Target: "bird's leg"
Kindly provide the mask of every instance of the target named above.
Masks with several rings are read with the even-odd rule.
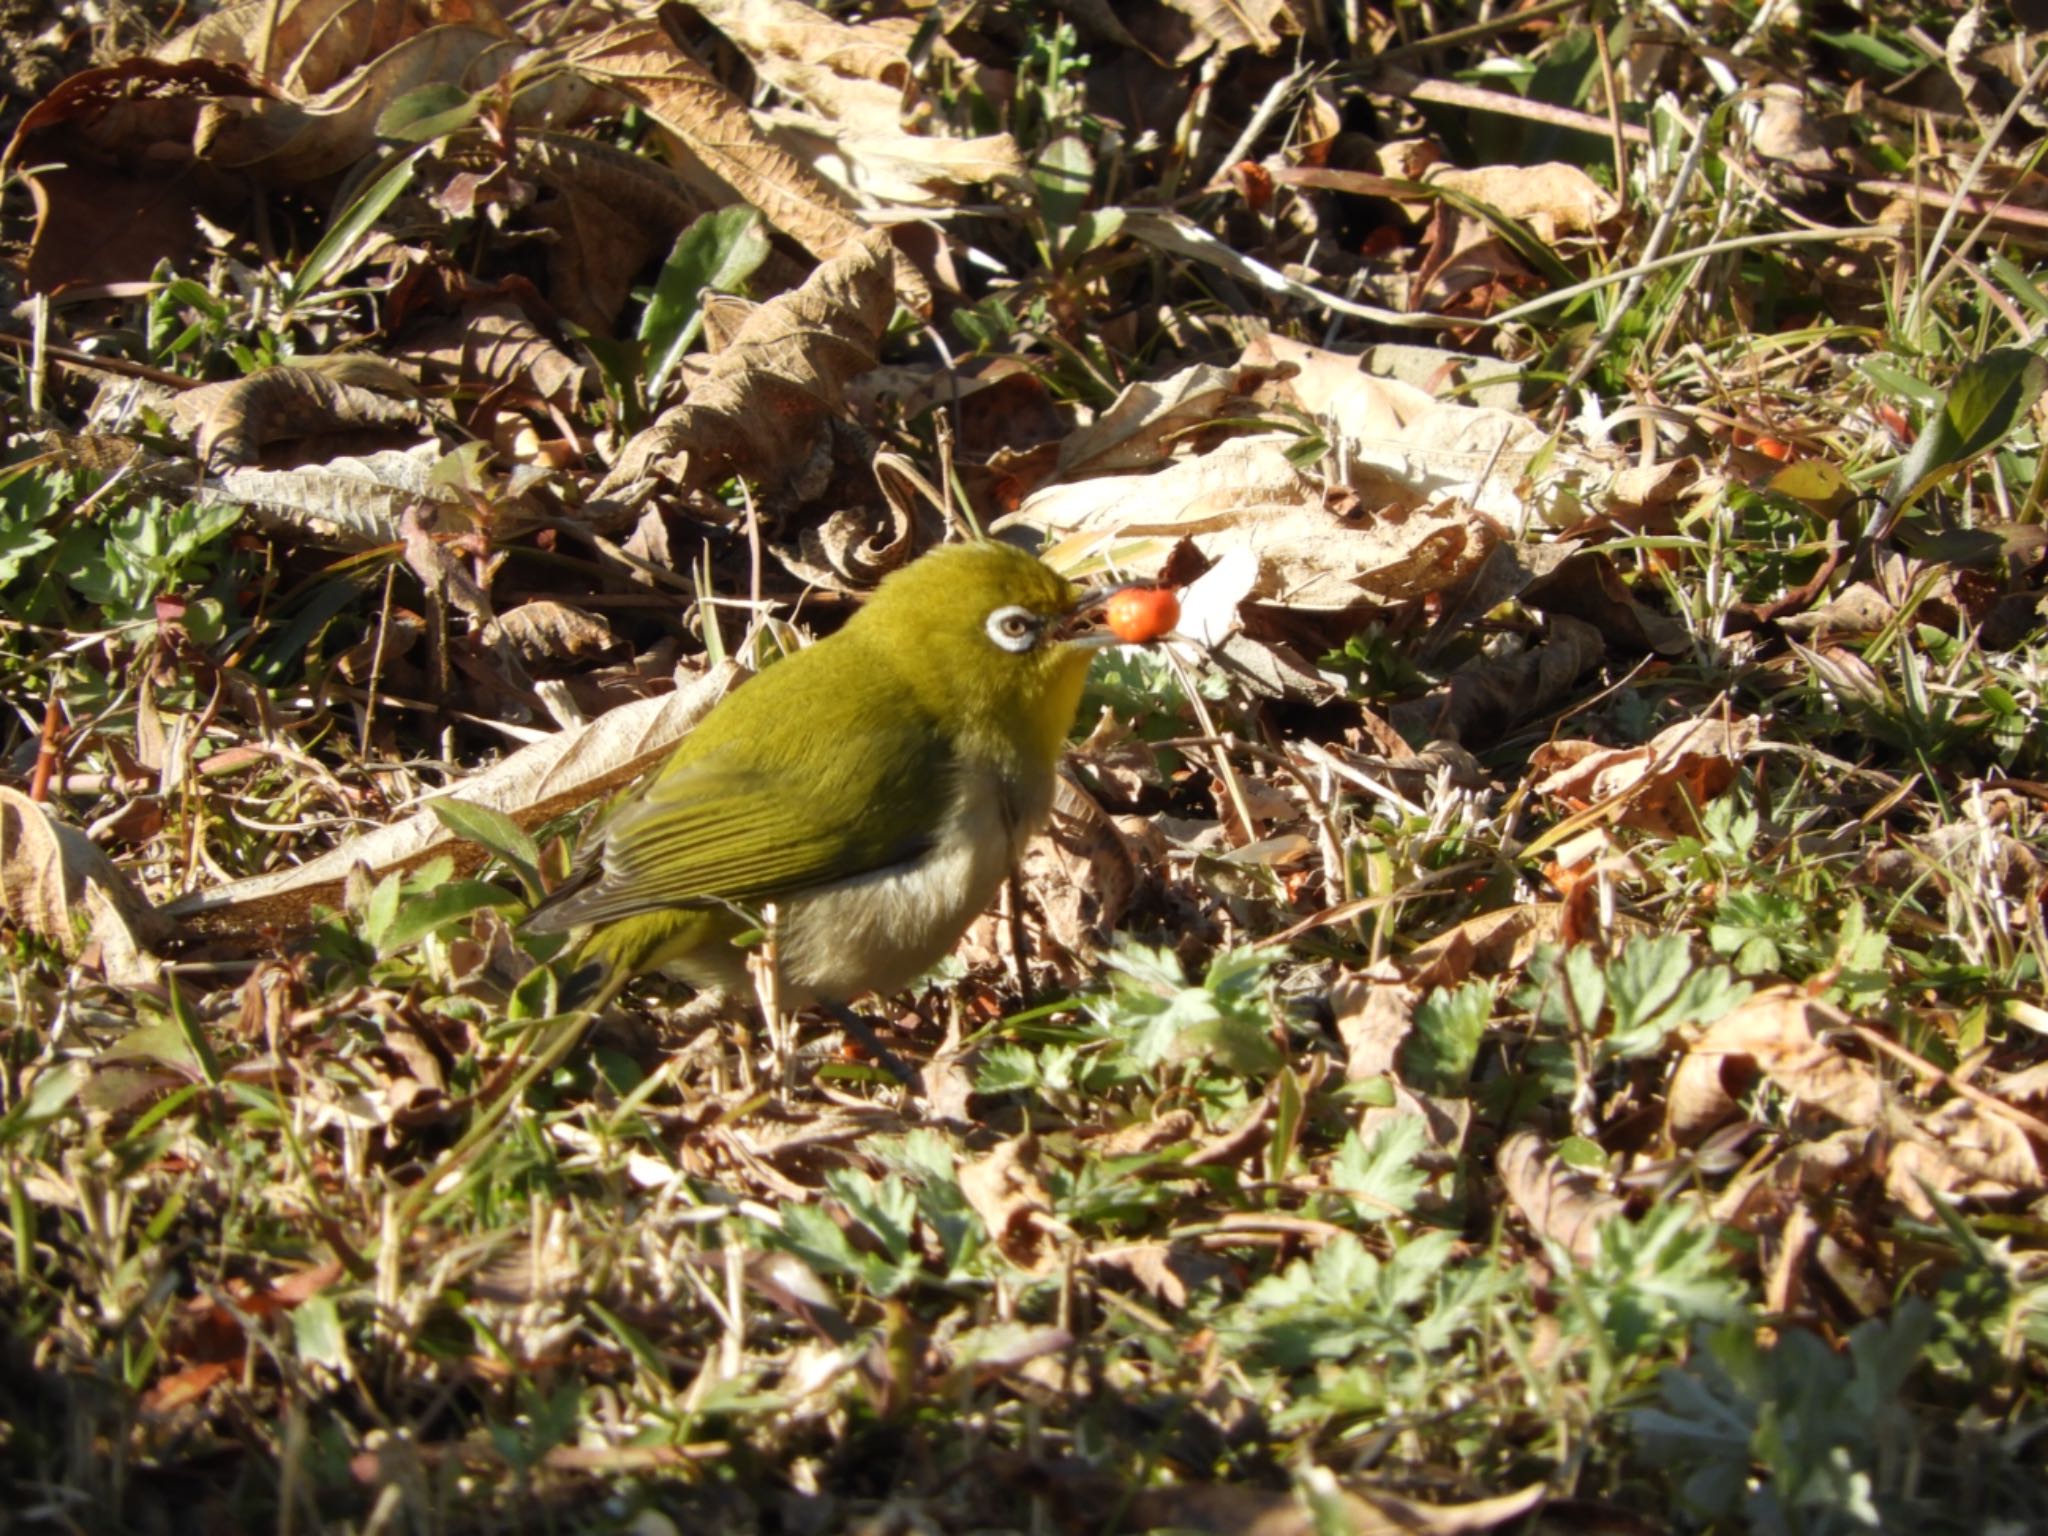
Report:
[[[900,1057],[876,1035],[869,1022],[848,1006],[833,1002],[820,1002],[816,1005],[830,1015],[858,1045],[901,1085],[922,1096],[924,1087],[921,1074]]]
[[[786,1025],[781,1005],[780,986],[777,903],[763,904],[761,915],[763,941],[749,953],[747,963],[769,1042],[771,1064],[782,1092],[786,1094],[791,1087],[794,1054],[792,1032]],[[753,1087],[750,1063],[745,1069],[748,1088]]]
[[[1024,898],[1022,872],[1013,862],[1006,876],[1003,888],[1003,913],[1010,940],[1010,970],[1012,982],[1020,998],[1028,998],[1031,992],[1027,951],[1028,942],[1023,914]]]

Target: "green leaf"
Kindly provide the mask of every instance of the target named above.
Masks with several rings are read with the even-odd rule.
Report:
[[[537,868],[541,853],[533,838],[512,819],[496,809],[455,798],[441,797],[427,802],[444,827],[465,840],[485,848],[517,874],[530,899],[537,899],[542,889]]]
[[[701,332],[703,318],[702,295],[707,291],[736,292],[759,268],[772,250],[760,213],[749,205],[739,204],[699,217],[680,235],[657,280],[654,291],[641,318],[639,338],[643,344],[645,385],[648,402],[658,399],[677,365]]]
[[[1902,460],[1884,494],[1884,506],[1893,517],[1912,505],[1920,496],[2002,442],[2027,414],[2048,384],[2048,360],[2025,348],[1999,348],[1965,364],[1936,413],[1928,419],[1911,451]]]
[[[90,1068],[83,1061],[69,1060],[43,1071],[35,1079],[26,1096],[0,1119],[0,1146],[13,1141],[25,1132],[46,1124],[65,1112],[90,1077]]]
[[[1917,56],[1870,35],[1850,32],[1833,33],[1816,31],[1812,35],[1816,40],[1825,42],[1892,74],[1905,75],[1920,67],[1923,61]]]
[[[483,110],[483,98],[444,80],[407,93],[390,102],[378,119],[375,132],[382,138],[422,145],[442,138],[472,124]]]
[[[467,880],[448,883],[406,902],[376,940],[380,954],[392,955],[425,935],[486,907],[507,907],[520,905],[519,897],[501,887],[484,882]]]
[[[309,1298],[290,1312],[295,1351],[300,1359],[339,1371],[347,1369],[349,1358],[345,1334],[336,1302],[329,1295],[319,1294]]]
[[[1090,194],[1095,168],[1094,157],[1083,139],[1070,133],[1050,141],[1041,152],[1031,171],[1047,239],[1048,253],[1062,250],[1065,232],[1074,226]]]
[[[1367,1142],[1351,1131],[1331,1164],[1332,1181],[1342,1190],[1362,1197],[1357,1208],[1364,1219],[1377,1221],[1412,1209],[1428,1178],[1415,1164],[1425,1144],[1425,1127],[1420,1115],[1406,1115],[1384,1121]]]
[[[1423,1092],[1450,1096],[1461,1092],[1469,1078],[1494,1004],[1494,988],[1486,981],[1472,981],[1454,990],[1438,987],[1415,1009],[1411,1031],[1398,1050],[1398,1067],[1402,1081]]]
[[[416,162],[432,146],[423,144],[402,157],[371,184],[340,216],[311,252],[285,291],[283,306],[288,313],[318,290],[411,182]]]

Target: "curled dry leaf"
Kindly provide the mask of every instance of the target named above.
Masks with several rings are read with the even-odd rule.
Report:
[[[1048,1273],[1059,1265],[1052,1200],[1037,1174],[1038,1142],[1027,1134],[1004,1142],[982,1159],[959,1166],[958,1180],[963,1196],[982,1219],[996,1247],[1011,1262],[1032,1273]]]
[[[1356,508],[1354,499],[1288,460],[1289,437],[1271,435],[1230,440],[1210,452],[1144,475],[1110,476],[1045,488],[994,527],[1029,526],[1056,537],[1088,533],[1103,542],[1138,537],[1189,538],[1212,561],[1241,546],[1259,559],[1260,575],[1254,594],[1263,600],[1303,609],[1341,610],[1367,601],[1394,602],[1441,591],[1474,568],[1500,535],[1490,520],[1454,506],[1375,513]]]
[[[1530,759],[1536,793],[1557,799],[1576,810],[1606,807],[1615,821],[1664,838],[1687,835],[1697,831],[1697,812],[1732,783],[1741,760],[1753,749],[1762,731],[1754,716],[1731,720],[1701,719],[1669,727],[1643,746],[1607,749],[1589,741],[1556,741],[1539,748]]]
[[[531,132],[522,139],[520,169],[533,178],[544,194],[534,206],[533,220],[553,237],[547,245],[549,302],[565,319],[601,334],[607,334],[630,297],[632,283],[655,254],[666,249],[698,209],[673,171],[659,162],[600,141],[566,132]]]
[[[0,785],[0,912],[9,923],[33,932],[71,958],[96,948],[100,969],[117,986],[155,980],[159,964],[144,946],[169,936],[170,927],[133,888],[121,871],[80,831],[56,820],[44,806],[17,790]]]
[[[732,685],[739,669],[726,663],[673,694],[641,700],[608,712],[580,730],[563,732],[526,747],[446,793],[450,796],[498,810],[531,829],[627,784],[665,755]],[[304,925],[315,905],[339,908],[350,871],[361,867],[374,877],[414,868],[441,855],[452,859],[459,874],[481,865],[485,850],[457,838],[430,808],[422,808],[403,821],[362,835],[300,866],[192,894],[163,908],[163,915],[201,933],[234,936],[289,932]]]
[[[869,239],[869,229],[831,185],[767,138],[752,120],[741,101],[672,40],[658,22],[634,23],[619,26],[574,49],[571,62],[585,75],[637,101],[672,138],[685,160],[684,175],[696,168],[699,182],[722,204],[734,194],[759,211],[768,222],[817,257],[828,260],[861,249]],[[890,259],[891,288],[912,308],[928,312],[931,294],[921,275],[883,242],[881,249]]]
[[[1070,432],[1059,445],[1055,475],[1061,479],[1153,468],[1172,456],[1188,433],[1222,415],[1240,415],[1246,408],[1245,398],[1280,370],[1243,362],[1230,368],[1199,363],[1159,382],[1133,382],[1090,424]]]
[[[1598,1254],[1600,1228],[1625,1216],[1622,1201],[1601,1191],[1593,1178],[1566,1165],[1532,1132],[1519,1132],[1501,1146],[1496,1164],[1507,1194],[1534,1231],[1567,1252],[1580,1265],[1590,1264]]]
[[[1085,958],[1095,953],[1114,932],[1136,888],[1140,874],[1125,836],[1091,796],[1063,772],[1055,782],[1052,822],[1028,844],[1020,869],[1026,887],[1044,918],[1049,936],[1070,955]]]
[[[1591,236],[1620,213],[1620,201],[1576,166],[1558,161],[1531,166],[1504,164],[1466,170],[1438,164],[1424,172],[1424,182],[1470,197],[1525,225],[1547,246],[1566,236]]]
[[[200,59],[239,67],[297,99],[319,92],[420,29],[421,22],[410,6],[391,0],[232,0],[171,37],[154,51],[154,58],[166,62]]]
[[[250,99],[258,90],[241,71],[201,60],[170,62],[136,58],[73,75],[26,112],[0,160],[0,172],[20,171],[34,199],[36,221],[25,272],[30,293],[49,293],[66,286],[147,280],[162,261],[182,262],[199,248],[194,207],[224,219],[246,199],[247,188],[192,162],[193,133],[212,102],[232,94]]]
[[[737,474],[757,476],[802,498],[808,486],[814,495],[829,467],[829,422],[841,409],[847,380],[871,367],[895,301],[889,245],[874,235],[848,254],[822,264],[801,287],[755,309],[683,403],[668,410],[629,442],[596,493],[599,498],[634,499],[658,482],[692,487]]]
[[[618,641],[608,622],[602,617],[566,603],[542,599],[524,603],[495,619],[495,633],[508,640],[522,660],[530,664],[569,661],[592,656],[611,649]]]
[[[340,81],[302,101],[224,96],[209,112],[194,148],[209,165],[241,171],[278,186],[300,186],[342,173],[378,149],[377,120],[399,98],[427,86],[449,84],[474,92],[491,86],[516,64],[524,48],[489,29],[472,25],[444,25],[416,33],[371,58]],[[552,104],[515,97],[521,126],[537,125]]]
[[[1212,44],[1224,54],[1248,48],[1264,55],[1276,52],[1290,39],[1303,37],[1310,29],[1313,12],[1302,0],[1168,0],[1169,5],[1188,19],[1199,39],[1180,50],[1175,62],[1184,64]]]
[[[240,379],[196,388],[180,396],[171,407],[170,420],[175,429],[194,432],[194,454],[209,473],[255,464],[266,446],[283,440],[382,429],[408,428],[416,436],[421,416],[416,403],[333,377],[321,369],[304,366],[280,366],[259,370]],[[402,375],[392,381],[403,386]]]
[[[424,383],[471,399],[513,387],[563,408],[572,407],[582,393],[587,371],[539,329],[523,308],[509,297],[465,305],[459,313],[407,335],[393,354],[418,370]]]

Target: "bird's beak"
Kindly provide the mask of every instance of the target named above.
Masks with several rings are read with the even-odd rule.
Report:
[[[1119,584],[1114,586],[1082,589],[1079,599],[1057,623],[1054,630],[1055,638],[1062,643],[1088,649],[1104,648],[1125,643],[1105,625],[1103,611],[1110,599],[1129,584]]]

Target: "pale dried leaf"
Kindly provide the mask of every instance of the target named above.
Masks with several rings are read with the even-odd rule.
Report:
[[[1055,473],[1058,478],[1116,473],[1151,468],[1169,458],[1189,432],[1221,415],[1240,415],[1245,409],[1244,399],[1274,370],[1245,365],[1225,368],[1199,363],[1160,381],[1130,383],[1092,423],[1070,432],[1060,444]]]
[[[1466,195],[1523,224],[1547,245],[1566,235],[1589,236],[1618,215],[1621,206],[1614,195],[1597,184],[1579,167],[1557,161],[1530,166],[1505,164],[1466,170],[1443,165],[1432,166],[1424,175],[1424,182]]]
[[[1353,507],[1349,496],[1287,460],[1288,437],[1270,435],[1231,440],[1198,457],[1181,460],[1149,474],[1105,477],[1041,489],[995,527],[1028,526],[1057,537],[1086,533],[1103,541],[1149,536],[1190,538],[1213,561],[1235,548],[1249,549],[1260,561],[1258,598],[1303,609],[1345,609],[1370,599],[1389,602],[1440,592],[1476,566],[1500,535],[1495,525],[1467,509],[1452,506],[1374,513]]]
[[[1371,505],[1390,501],[1407,507],[1450,498],[1511,526],[1524,516],[1525,478],[1540,453],[1550,450],[1553,474],[1581,464],[1581,458],[1520,412],[1439,399],[1413,384],[1361,372],[1359,357],[1268,334],[1245,348],[1244,365],[1290,364],[1297,370],[1284,387],[1304,409],[1327,422],[1342,442],[1350,487]]]
[[[962,189],[985,184],[1015,184],[1027,170],[1023,155],[1009,134],[956,138],[873,128],[858,130],[786,108],[756,114],[772,141],[844,193],[860,209],[874,211],[952,207]]]
[[[965,1199],[982,1219],[996,1248],[1011,1262],[1032,1273],[1049,1273],[1060,1265],[1052,1200],[1037,1174],[1038,1146],[1035,1138],[1027,1135],[1004,1141],[984,1158],[958,1166],[958,1184]]]
[[[1560,1247],[1581,1265],[1589,1264],[1598,1254],[1600,1228],[1626,1216],[1622,1201],[1601,1191],[1594,1179],[1557,1159],[1537,1134],[1519,1131],[1500,1147],[1496,1165],[1507,1194],[1535,1232]]]
[[[206,499],[224,498],[246,507],[257,525],[321,545],[345,549],[371,548],[398,543],[402,537],[401,520],[408,508],[440,509],[451,527],[467,526],[468,512],[451,486],[434,483],[433,472],[445,456],[437,444],[429,442],[407,450],[388,450],[287,470],[242,467],[231,469],[204,487]],[[444,531],[440,523],[432,523],[433,531]]]
[[[1330,988],[1330,1001],[1338,1033],[1347,1051],[1345,1079],[1353,1081],[1394,1075],[1399,1048],[1410,1032],[1415,1008],[1422,1002],[1422,992],[1397,980],[1368,974],[1345,973]]]
[[[55,819],[46,807],[13,788],[0,785],[0,913],[10,923],[37,934],[70,958],[93,953],[102,972],[115,984],[130,986],[156,980],[160,962],[144,946],[169,936],[172,926],[136,892],[124,874],[80,831]]]
[[[754,125],[743,104],[700,64],[676,46],[657,22],[621,24],[573,50],[575,68],[635,99],[674,139],[678,151],[717,187],[735,194],[762,213],[767,221],[823,261],[863,248],[870,232],[832,186],[773,143]],[[910,307],[928,311],[931,297],[923,279],[909,263],[894,257],[884,241],[883,250],[891,255],[892,287]]]
[[[626,785],[663,758],[732,685],[738,669],[728,663],[677,692],[620,706],[575,732],[566,731],[529,746],[443,793],[504,812],[525,828],[535,827]],[[358,866],[377,877],[447,855],[461,874],[479,867],[486,850],[458,839],[428,807],[403,820],[356,838],[300,866],[192,894],[164,908],[165,915],[200,933],[229,935],[290,932],[304,924],[314,906],[341,907],[344,882]]]
[[[1262,54],[1276,53],[1288,39],[1303,37],[1309,29],[1312,13],[1302,0],[1168,0],[1168,4],[1191,22],[1204,43],[1212,43],[1225,53],[1248,48]],[[1201,49],[1184,50],[1179,63]]]
[[[417,403],[337,380],[322,370],[298,365],[266,368],[236,380],[198,387],[179,396],[168,414],[173,429],[194,432],[194,455],[210,472],[254,464],[265,446],[281,440],[377,428],[420,427],[421,417]]]
[[[1328,1528],[1299,1495],[1234,1484],[1186,1483],[1142,1490],[1131,1501],[1127,1522],[1133,1530],[1167,1528],[1225,1536],[1318,1536]],[[1525,1516],[1547,1498],[1548,1488],[1534,1484],[1512,1493],[1462,1505],[1430,1505],[1356,1482],[1339,1486],[1333,1483],[1325,1499],[1341,1508],[1342,1529],[1352,1536],[1457,1536],[1494,1529]]]

